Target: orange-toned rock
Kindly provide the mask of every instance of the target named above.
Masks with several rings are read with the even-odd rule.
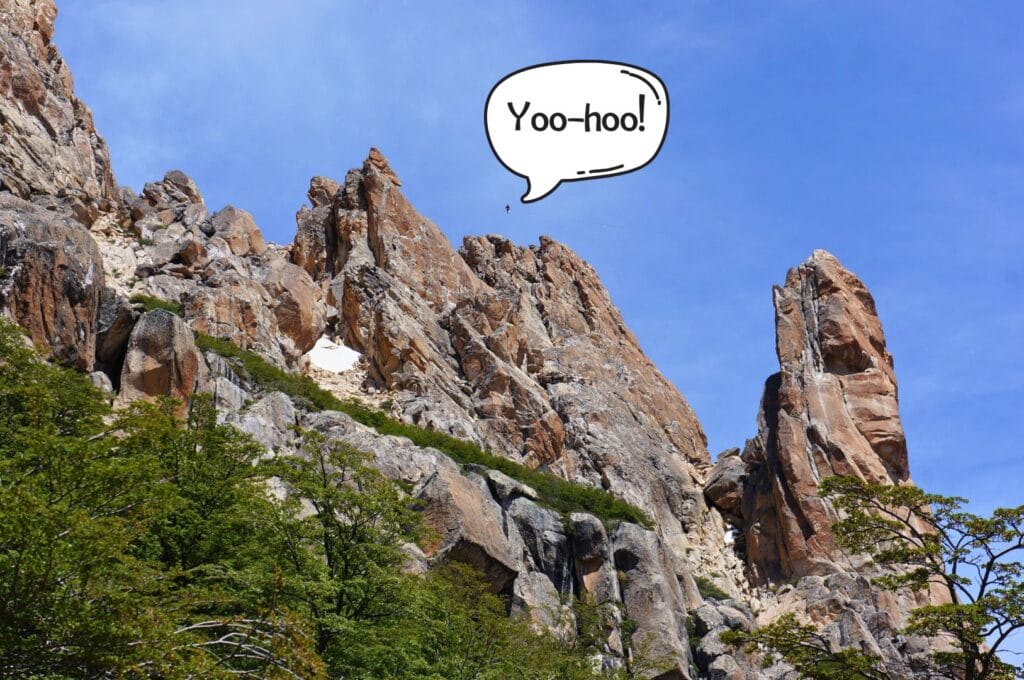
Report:
[[[338,309],[338,331],[346,344],[364,354],[371,382],[396,394],[395,403],[407,420],[476,441],[494,452],[604,488],[647,509],[661,525],[679,559],[704,531],[721,534],[704,526],[700,469],[710,466],[703,430],[686,402],[643,353],[593,269],[564,245],[543,237],[538,246],[520,247],[499,236],[466,238],[460,251],[454,250],[438,227],[419,214],[402,195],[396,175],[380,152],[373,149],[361,169],[351,171],[335,192],[330,210],[322,202],[330,191],[311,186],[312,208],[299,213],[300,233],[292,250],[292,260],[319,275],[318,283],[328,291],[327,302]],[[320,260],[309,254],[310,244],[333,244]]]
[[[336,270],[337,242],[338,235],[335,223],[335,198],[341,186],[333,180],[320,176],[312,178],[307,195],[313,208],[302,207],[296,215],[297,230],[291,251],[292,261],[316,280],[333,276]]]
[[[837,517],[831,505],[817,496],[817,486],[823,478],[833,475],[854,475],[871,482],[900,484],[909,480],[906,442],[898,412],[897,391],[893,367],[872,296],[861,281],[827,252],[818,250],[801,266],[791,269],[783,286],[774,289],[780,372],[767,380],[759,418],[759,431],[742,452],[746,475],[742,516],[748,562],[755,578],[764,582],[851,569],[844,556],[836,547],[829,527]]]
[[[441,543],[426,550],[429,557],[454,560],[474,566],[482,572],[495,592],[503,591],[515,576],[518,569],[517,561],[503,529],[501,509],[490,497],[485,484],[481,478],[471,479],[443,465],[423,486],[418,495],[424,501],[423,516],[426,525],[437,534]]]
[[[258,276],[271,298],[271,306],[277,321],[278,330],[291,340],[293,347],[289,359],[294,360],[311,349],[323,333],[325,325],[324,306],[319,297],[319,291],[310,276],[302,269],[282,259],[273,259]]]
[[[273,300],[267,290],[257,281],[235,271],[230,270],[223,273],[210,274],[204,278],[203,285],[188,286],[180,296],[186,317],[194,331],[230,340],[241,348],[256,351],[280,366],[286,365],[285,355],[281,350],[277,320],[272,308]]]
[[[0,306],[28,331],[35,344],[47,348],[56,360],[89,372],[94,368],[96,346],[96,320],[104,285],[104,273],[99,251],[87,230],[75,221],[65,209],[48,210],[4,192],[0,194]]]
[[[233,206],[228,206],[213,215],[212,224],[215,234],[225,240],[228,244],[232,253],[239,256],[250,255],[262,255],[267,250],[267,245],[251,214]]]
[[[202,242],[196,239],[188,239],[181,246],[178,254],[182,263],[187,266],[201,266],[206,262],[207,256],[207,252],[205,247]]]

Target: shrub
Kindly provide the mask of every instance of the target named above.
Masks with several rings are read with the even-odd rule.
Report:
[[[702,597],[706,599],[724,600],[729,599],[729,595],[707,578],[702,576],[696,576],[695,581],[699,592]]]
[[[285,371],[271,364],[254,352],[242,349],[227,340],[199,334],[196,341],[198,347],[235,361],[262,390],[281,391],[298,400],[312,410],[334,410],[344,412],[358,422],[373,428],[381,434],[406,437],[418,446],[438,449],[462,465],[474,464],[497,470],[535,489],[545,505],[561,512],[586,511],[606,522],[627,521],[651,528],[652,522],[643,511],[599,488],[571,482],[485,451],[475,444],[438,431],[397,421],[382,411],[370,408],[356,400],[341,400],[319,386],[310,378]]]

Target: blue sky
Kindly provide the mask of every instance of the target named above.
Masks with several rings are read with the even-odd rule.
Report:
[[[771,287],[815,248],[827,248],[865,280],[875,295],[895,361],[914,480],[929,490],[969,496],[980,510],[1024,501],[1024,255],[1024,3],[818,2],[513,3],[337,2],[68,1],[61,3],[56,39],[110,147],[118,180],[135,188],[175,167],[192,174],[213,209],[231,203],[250,210],[269,239],[288,243],[311,175],[341,177],[376,145],[388,156],[412,202],[459,244],[463,235],[498,232],[526,245],[546,233],[570,245],[594,265],[648,354],[689,399],[706,429],[713,454],[752,435],[763,379],[776,370]],[[526,182],[505,170],[490,152],[482,125],[482,106],[493,83],[512,71],[538,62],[582,58],[626,61],[656,72],[666,84],[673,104],[671,126],[659,158],[638,173],[565,185],[538,204],[520,205]]]

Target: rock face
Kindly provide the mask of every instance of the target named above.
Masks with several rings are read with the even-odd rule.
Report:
[[[801,266],[789,270],[785,285],[774,289],[780,372],[767,380],[758,420],[759,432],[744,448],[745,477],[741,517],[748,563],[755,579],[765,582],[852,569],[835,545],[829,528],[836,515],[827,502],[817,497],[816,488],[823,478],[833,475],[854,475],[874,483],[904,483],[909,477],[906,443],[898,412],[897,391],[892,362],[873,300],[863,283],[827,252],[818,250]],[[711,493],[725,511],[736,513],[735,492],[722,493],[712,484]],[[736,468],[735,457],[727,457],[716,469],[713,480],[728,474],[725,467]]]
[[[96,318],[104,285],[104,271],[98,248],[87,230],[76,222],[62,209],[49,210],[36,203],[30,203],[4,192],[0,194],[0,306],[28,331],[35,344],[48,348],[54,359],[83,370],[91,371],[95,363],[96,343]]]
[[[272,260],[256,274],[271,297],[271,305],[279,330],[291,343],[286,353],[294,357],[300,356],[312,348],[325,329],[325,309],[318,297],[319,292],[310,276],[302,269],[280,257]]]
[[[74,96],[71,75],[52,42],[56,10],[52,1],[0,0],[0,248],[3,260],[0,270],[0,306],[29,331],[34,342],[47,348],[57,360],[86,371],[95,365],[97,311],[104,286],[104,274],[99,252],[86,229],[101,211],[114,208],[117,194],[105,144],[95,130],[89,109]]]
[[[27,200],[36,194],[57,197],[87,226],[101,209],[112,207],[117,195],[106,146],[94,127],[90,110],[74,95],[71,74],[56,48],[51,44],[56,10],[52,0],[0,0],[0,153],[0,191],[7,191]]]

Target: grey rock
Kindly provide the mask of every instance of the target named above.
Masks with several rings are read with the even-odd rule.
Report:
[[[571,513],[569,519],[576,580],[581,595],[589,595],[599,602],[621,600],[620,586],[612,556],[612,546],[603,524],[595,516],[584,513]]]
[[[704,487],[704,493],[709,503],[720,510],[726,515],[735,518],[740,518],[742,514],[743,487],[746,476],[746,465],[740,456],[739,448],[732,448],[720,454]]]
[[[539,494],[531,487],[508,476],[500,471],[479,466],[473,466],[482,468],[477,471],[487,480],[492,492],[497,500],[504,502],[517,497],[522,497],[533,500],[539,500]]]
[[[749,676],[731,656],[725,655],[721,655],[713,659],[707,667],[707,676],[708,680],[746,680]]]
[[[723,626],[712,630],[703,636],[694,651],[694,660],[698,668],[705,671],[708,670],[713,660],[719,657],[727,655],[732,651],[730,647],[720,640],[720,635],[729,629]]]
[[[370,428],[355,422],[349,415],[340,412],[324,411],[325,412],[303,414],[302,426],[320,432],[330,439],[338,439],[372,455],[374,464],[388,478],[400,481],[413,487],[414,493],[437,473],[449,476],[461,474],[459,466],[442,453],[434,449],[417,447],[408,438],[380,435]]]
[[[656,643],[659,651],[673,659],[677,672],[686,678],[691,658],[686,621],[685,598],[663,545],[656,533],[632,524],[622,523],[615,530],[612,536],[613,559],[616,569],[623,573],[623,586],[622,599],[628,616],[639,623],[633,639]]]
[[[519,575],[513,584],[510,605],[512,615],[527,615],[538,630],[549,631],[564,641],[569,642],[575,634],[575,623],[571,608],[563,603],[556,588],[544,574],[537,572],[526,572]]]
[[[517,497],[507,505],[506,514],[515,524],[528,552],[530,567],[546,576],[558,593],[572,593],[573,581],[572,567],[573,562],[570,544],[562,525],[561,517],[557,512],[543,508],[524,497]]]
[[[113,386],[109,377],[107,374],[101,371],[95,371],[89,374],[90,382],[96,387],[108,393],[113,393]]]
[[[451,559],[468,564],[481,570],[495,592],[500,592],[510,585],[519,569],[503,527],[500,508],[480,486],[461,474],[450,474],[441,469],[427,480],[417,495],[425,501],[423,516],[426,523],[443,538],[433,557],[440,559]]]
[[[725,618],[718,608],[709,603],[705,603],[692,612],[696,635],[700,637],[707,635],[710,631],[725,626]]]
[[[718,607],[718,613],[722,616],[724,625],[729,629],[751,631],[754,629],[754,623],[752,615],[721,602]]]
[[[289,397],[282,392],[274,392],[264,396],[237,416],[237,426],[242,430],[248,432],[270,450],[275,451],[292,447],[296,437],[294,429],[298,422],[296,411]]]

